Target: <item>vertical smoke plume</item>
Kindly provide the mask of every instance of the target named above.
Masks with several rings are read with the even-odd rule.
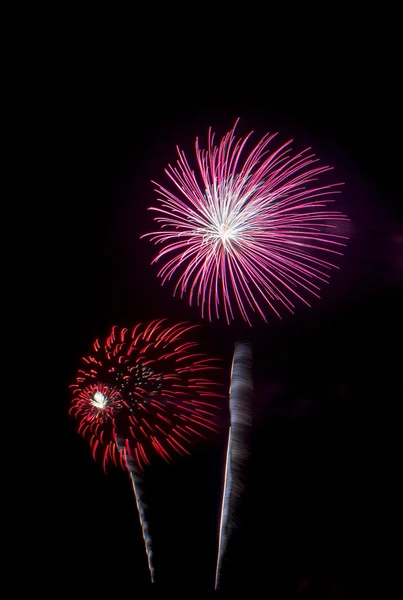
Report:
[[[251,405],[253,388],[252,367],[252,348],[249,342],[237,342],[235,346],[231,376],[230,395],[230,424],[225,471],[225,476],[219,535],[219,544],[216,570],[215,589],[219,589],[221,577],[223,562],[227,549],[229,540],[236,525],[236,515],[245,490],[246,468],[249,452],[249,445],[252,422],[252,414]]]
[[[128,456],[123,440],[117,436],[116,441],[120,452],[130,476],[132,484],[137,508],[144,541],[151,581],[153,584],[155,581],[155,570],[153,562],[153,553],[152,540],[149,529],[149,525],[146,512],[147,512],[147,506],[144,501],[143,478],[141,473],[135,461]]]

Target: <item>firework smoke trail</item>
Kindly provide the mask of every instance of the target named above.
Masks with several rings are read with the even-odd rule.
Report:
[[[226,458],[223,494],[219,530],[219,539],[217,560],[215,582],[215,589],[217,590],[219,586],[222,567],[222,559],[225,553],[227,547],[228,535],[227,527],[226,527],[228,520],[228,509],[231,496],[231,466],[230,462],[231,456],[231,425],[229,429]]]
[[[122,456],[127,470],[129,473],[132,484],[135,499],[144,541],[151,581],[153,584],[155,581],[155,570],[153,562],[153,554],[152,539],[149,528],[149,524],[146,512],[146,508],[147,506],[144,500],[143,483],[143,477],[141,472],[135,462],[128,456],[125,445],[121,437],[117,437],[117,445]]]
[[[229,399],[231,424],[229,430],[222,506],[219,533],[219,544],[216,568],[215,589],[219,588],[222,570],[223,562],[231,535],[236,523],[236,513],[238,509],[240,500],[244,492],[246,465],[249,454],[249,440],[252,424],[252,412],[251,407],[253,387],[252,368],[252,348],[249,342],[236,342],[232,367]]]
[[[140,523],[142,529],[148,562],[149,569],[152,583],[155,583],[155,570],[153,564],[153,560],[152,539],[149,530],[148,521],[146,517],[145,506],[143,500],[142,479],[140,474],[135,470],[131,470],[130,473],[134,494],[138,511]]]

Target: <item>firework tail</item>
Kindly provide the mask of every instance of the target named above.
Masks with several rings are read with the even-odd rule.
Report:
[[[224,482],[222,506],[220,520],[218,554],[216,568],[215,589],[219,588],[220,584],[223,562],[231,535],[236,524],[236,516],[245,487],[246,466],[249,453],[249,440],[252,423],[252,413],[251,406],[253,386],[252,371],[252,348],[250,342],[236,342],[232,366],[229,398],[230,420]]]
[[[222,566],[222,559],[226,552],[228,537],[228,509],[231,496],[231,467],[230,463],[231,451],[231,426],[229,430],[225,468],[223,495],[221,513],[219,535],[218,550],[215,583],[215,589],[218,589],[220,581]]]
[[[129,472],[132,483],[141,526],[142,527],[143,537],[145,545],[149,569],[152,583],[155,583],[155,570],[153,564],[153,556],[152,541],[145,512],[145,506],[143,500],[142,479],[138,472],[134,470]]]
[[[134,460],[132,460],[128,457],[125,446],[121,439],[117,438],[117,444],[122,457],[131,480],[138,513],[144,541],[151,581],[153,584],[155,581],[155,571],[153,561],[153,554],[152,539],[150,534],[148,521],[146,511],[146,505],[144,501],[143,478],[142,474]]]

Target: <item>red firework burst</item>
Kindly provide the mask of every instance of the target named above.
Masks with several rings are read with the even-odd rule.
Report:
[[[236,141],[234,128],[224,136],[218,146],[214,146],[214,134],[209,130],[207,150],[201,150],[196,139],[196,155],[199,174],[192,169],[184,153],[178,149],[177,167],[169,165],[166,172],[177,191],[170,191],[156,182],[159,206],[149,208],[158,213],[154,220],[160,224],[161,230],[146,234],[152,241],[163,246],[153,262],[160,261],[163,265],[158,274],[162,281],[175,280],[174,294],[188,295],[190,305],[194,300],[201,308],[202,316],[207,315],[209,319],[223,311],[228,322],[232,321],[236,308],[250,325],[250,312],[258,312],[265,321],[267,306],[279,316],[281,305],[293,313],[295,297],[309,305],[306,296],[319,296],[320,285],[328,282],[330,269],[336,266],[324,257],[341,255],[347,237],[334,233],[338,223],[349,219],[339,212],[326,208],[340,184],[318,185],[314,183],[332,167],[318,165],[318,160],[309,148],[293,156],[290,141],[272,150],[268,148],[277,134],[265,135],[243,160],[243,152],[251,134]]]
[[[220,368],[215,366],[216,360],[207,358],[198,351],[198,344],[184,339],[186,333],[195,327],[184,323],[167,326],[163,320],[156,320],[147,325],[138,324],[131,330],[114,326],[105,342],[95,341],[93,354],[82,358],[85,366],[78,371],[76,382],[72,385],[73,397],[70,411],[79,421],[78,431],[90,441],[94,459],[102,458],[104,470],[109,460],[121,465],[123,469],[142,468],[148,464],[153,451],[168,462],[173,452],[190,454],[188,449],[193,437],[204,437],[207,431],[217,431],[215,416],[217,407],[211,400],[222,396],[217,392],[218,384],[206,377],[206,372]]]

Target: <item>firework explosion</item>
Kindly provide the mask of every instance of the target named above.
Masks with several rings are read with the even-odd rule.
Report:
[[[95,341],[92,354],[82,358],[85,367],[78,371],[76,382],[71,386],[73,395],[70,413],[79,421],[78,430],[89,441],[94,459],[101,460],[105,471],[110,460],[129,472],[132,482],[144,537],[152,581],[154,577],[151,540],[143,502],[140,473],[149,464],[153,454],[157,454],[167,462],[171,459],[172,453],[189,454],[189,446],[195,438],[204,438],[209,431],[217,432],[215,418],[217,406],[211,401],[222,395],[217,393],[218,385],[206,376],[208,372],[218,369],[215,359],[209,359],[199,352],[197,343],[184,340],[185,334],[196,327],[183,323],[167,326],[163,320],[156,320],[145,326],[138,324],[131,330],[114,326],[105,342]]]
[[[347,237],[334,233],[338,222],[349,220],[342,213],[326,209],[341,184],[316,185],[319,176],[332,169],[327,166],[318,166],[318,160],[309,148],[292,156],[290,141],[270,151],[271,143],[277,134],[266,134],[245,158],[241,158],[251,133],[237,142],[233,130],[225,135],[218,146],[214,146],[214,134],[209,130],[207,151],[200,149],[198,139],[196,143],[197,174],[192,169],[183,151],[178,149],[177,167],[169,165],[165,172],[176,188],[176,193],[156,183],[159,206],[149,208],[159,214],[154,218],[161,230],[146,234],[152,241],[163,246],[153,262],[164,263],[158,274],[163,283],[172,279],[177,280],[173,294],[188,295],[190,304],[196,302],[201,308],[202,316],[219,317],[222,310],[228,323],[235,318],[236,309],[251,326],[250,313],[257,312],[265,321],[267,307],[280,316],[281,306],[293,313],[295,297],[309,305],[306,296],[319,296],[320,285],[328,282],[333,263],[322,257],[340,255]]]
[[[157,453],[165,460],[170,460],[172,452],[189,453],[188,447],[195,436],[204,437],[207,430],[217,431],[214,419],[216,405],[211,403],[211,399],[218,396],[216,384],[205,376],[206,372],[217,369],[215,359],[208,359],[197,351],[197,343],[183,341],[184,334],[195,327],[184,324],[164,327],[161,321],[155,321],[147,326],[137,325],[133,330],[113,328],[105,343],[95,340],[93,355],[82,358],[86,369],[80,369],[73,388],[73,399],[70,411],[79,421],[79,432],[88,439],[95,459],[102,459],[104,469],[110,460],[125,467],[127,459],[133,460],[141,471],[148,464],[153,453]],[[117,435],[123,440],[123,451],[118,450]]]

